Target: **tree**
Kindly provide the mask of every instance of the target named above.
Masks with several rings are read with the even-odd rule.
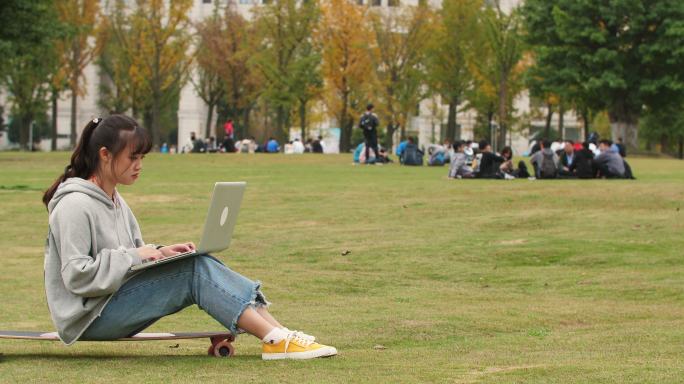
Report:
[[[309,66],[301,62],[312,60],[312,58],[303,56],[304,45],[309,44],[313,30],[317,24],[319,16],[319,9],[318,2],[314,0],[305,1],[291,0],[276,0],[257,9],[255,22],[261,34],[260,46],[253,59],[264,81],[264,88],[262,96],[276,111],[276,135],[282,142],[289,134],[290,114],[296,104],[296,96],[300,90],[307,88],[318,79],[314,76],[302,76],[299,71]]]
[[[497,89],[495,58],[490,45],[486,44],[486,37],[484,36],[482,19],[485,15],[481,14],[476,27],[478,31],[473,46],[472,60],[468,64],[468,68],[473,77],[473,86],[466,91],[467,108],[476,110],[476,124],[474,128],[475,137],[481,138],[485,138],[491,142],[495,135],[495,131],[493,122],[496,111],[498,94]]]
[[[386,12],[376,12],[371,19],[372,39],[371,55],[379,85],[379,94],[385,110],[385,118],[388,122],[387,127],[385,145],[391,148],[395,130],[400,129],[402,138],[406,136],[406,127],[411,111],[415,111],[417,105],[425,96],[425,72],[423,63],[425,55],[425,43],[429,38],[429,30],[430,14],[428,8],[423,6],[413,7],[408,6]]]
[[[71,98],[70,143],[72,147],[76,145],[77,131],[77,105],[78,97],[85,95],[85,89],[81,84],[84,69],[95,57],[101,48],[98,44],[101,40],[95,39],[96,30],[100,16],[99,0],[63,0],[55,2],[55,4],[59,18],[66,27],[68,32],[63,40],[57,42],[59,52],[65,56],[63,60],[64,68],[68,82]]]
[[[575,91],[580,95],[584,105],[595,110],[608,109],[613,139],[623,137],[627,146],[633,149],[638,147],[638,123],[645,107],[655,110],[671,104],[681,104],[684,86],[684,53],[680,48],[684,43],[684,29],[681,24],[684,19],[684,2],[673,0],[636,1],[630,0],[600,1],[578,0],[557,0],[551,6],[542,0],[525,1],[523,11],[528,31],[537,36],[534,40],[537,53],[536,62],[542,66],[554,67],[559,58],[563,58],[564,67],[556,69],[560,72],[559,83],[571,91]]]
[[[51,142],[51,151],[57,151],[58,126],[57,122],[58,106],[58,102],[59,94],[68,88],[69,84],[67,80],[66,66],[62,64],[64,56],[63,52],[57,52],[56,55],[58,64],[57,69],[53,71],[50,77],[49,84],[51,108],[51,126],[50,130]],[[58,49],[59,49],[59,44],[57,44]]]
[[[346,0],[331,0],[322,6],[322,16],[316,31],[316,39],[322,51],[322,73],[324,80],[324,102],[329,112],[337,121],[341,130],[340,141],[339,145],[341,152],[347,152],[351,147],[352,128],[354,124],[355,113],[361,113],[361,107],[367,99],[367,90],[372,80],[373,72],[369,58],[367,37],[369,32],[364,21],[367,16],[364,8]]]
[[[30,127],[36,119],[45,115],[50,78],[57,68],[57,57],[53,42],[63,33],[62,25],[58,20],[52,1],[43,0],[30,2],[20,1],[4,1],[0,7],[0,22],[4,26],[0,31],[0,66],[2,73],[0,80],[8,92],[8,98],[12,105],[11,113],[14,119],[19,119],[19,143],[22,148],[28,148],[28,140]]]
[[[101,32],[98,37],[103,48],[96,60],[100,73],[101,81],[99,85],[99,95],[98,106],[111,113],[124,113],[128,110],[132,110],[133,115],[137,117],[142,106],[139,95],[143,94],[138,84],[133,82],[130,77],[131,63],[115,33],[113,23],[108,20],[123,16],[115,13],[103,21]],[[119,33],[131,33],[129,30],[124,30]]]
[[[115,6],[117,17],[112,18],[113,31],[126,61],[132,63],[127,74],[135,89],[142,92],[134,97],[140,97],[144,104],[143,119],[150,128],[154,145],[159,146],[161,138],[161,123],[163,111],[173,107],[178,98],[178,94],[188,78],[192,58],[190,54],[191,36],[188,32],[190,28],[188,14],[192,5],[192,0],[177,0],[169,2],[162,0],[137,0],[133,9],[127,11],[125,0],[118,0]]]
[[[646,110],[644,115],[642,129],[647,140],[660,143],[660,150],[662,153],[675,154],[680,159],[684,159],[684,110],[682,106],[670,105],[665,108],[661,108],[654,110]]]
[[[303,58],[293,66],[293,83],[300,85],[293,88],[294,94],[296,101],[298,112],[298,118],[300,126],[300,132],[302,141],[306,140],[306,136],[308,120],[307,118],[310,103],[319,97],[322,87],[321,62],[322,56],[318,45],[314,44],[313,39],[307,39],[300,45],[298,54]]]
[[[434,91],[439,94],[443,101],[448,104],[448,112],[446,138],[451,140],[460,139],[460,131],[458,130],[456,118],[458,105],[463,101],[466,91],[473,86],[473,76],[468,66],[472,60],[473,49],[472,45],[477,36],[477,24],[478,14],[481,10],[482,2],[478,0],[447,0],[442,3],[442,7],[433,24],[432,36],[427,42],[427,65],[429,84]]]
[[[225,58],[218,54],[216,47],[222,40],[222,23],[218,12],[218,8],[216,8],[213,15],[197,25],[199,39],[196,51],[196,81],[191,75],[190,79],[199,97],[204,101],[208,108],[205,126],[205,137],[216,136],[216,132],[212,132],[212,120],[215,109],[224,95],[225,91],[220,74]]]
[[[497,106],[496,110],[498,126],[498,133],[495,139],[494,146],[497,150],[506,145],[507,136],[513,121],[513,100],[522,89],[522,76],[524,67],[523,54],[524,49],[522,40],[520,18],[516,8],[509,14],[504,13],[497,2],[494,7],[489,7],[483,14],[482,20],[484,33],[484,45],[491,55],[490,67],[485,70],[489,79],[496,89],[497,99]]]
[[[241,138],[246,137],[249,124],[249,114],[259,94],[260,80],[249,62],[256,45],[256,40],[252,24],[242,17],[230,2],[221,13],[217,7],[214,15],[206,20],[197,27],[200,41],[197,53],[198,80],[195,85],[198,92],[210,109],[207,119],[207,132],[209,132],[212,104],[216,107],[218,113],[217,124],[230,118],[235,122],[236,135]]]

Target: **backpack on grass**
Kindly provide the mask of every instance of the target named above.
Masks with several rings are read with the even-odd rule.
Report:
[[[542,157],[540,173],[541,178],[556,178],[558,170],[556,163],[554,160],[554,153],[553,152],[549,153],[542,153]]]

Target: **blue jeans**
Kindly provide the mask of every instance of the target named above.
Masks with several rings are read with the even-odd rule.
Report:
[[[269,305],[260,290],[260,283],[252,281],[230,269],[210,255],[200,255],[145,270],[129,279],[113,296],[100,315],[84,332],[79,340],[109,340],[128,337],[140,332],[162,317],[175,313],[191,305],[196,304],[235,335],[238,333],[237,322],[244,310],[251,306],[255,307]]]

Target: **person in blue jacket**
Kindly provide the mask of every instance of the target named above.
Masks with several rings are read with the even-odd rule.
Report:
[[[272,137],[270,137],[268,142],[267,143],[266,148],[266,152],[271,153],[277,153],[280,151],[280,147],[278,142]]]

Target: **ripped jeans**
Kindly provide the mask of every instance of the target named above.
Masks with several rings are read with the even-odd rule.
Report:
[[[100,315],[83,333],[79,340],[109,340],[128,337],[140,332],[162,317],[175,313],[191,305],[196,304],[236,336],[238,332],[237,321],[247,307],[267,306],[268,303],[260,290],[260,283],[252,281],[230,269],[210,255],[201,255],[147,269],[132,277],[114,294]]]

